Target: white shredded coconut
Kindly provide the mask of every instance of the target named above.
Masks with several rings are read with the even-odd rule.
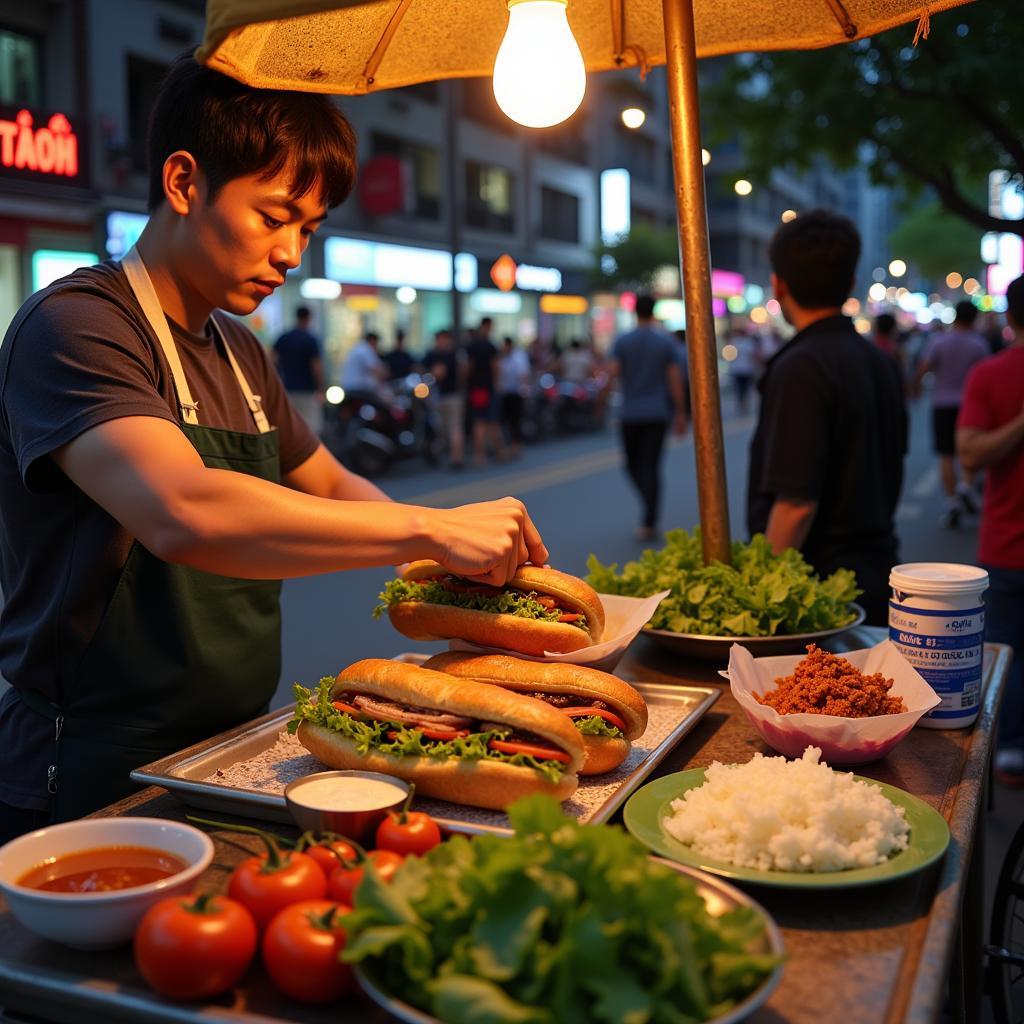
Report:
[[[671,802],[671,813],[662,821],[667,832],[702,856],[741,867],[764,871],[831,872],[875,866],[908,847],[909,828],[903,810],[886,798],[878,787],[854,779],[851,773],[836,772],[820,761],[821,749],[809,746],[797,761],[757,754],[746,764],[724,765],[716,761],[706,770],[706,783]]]

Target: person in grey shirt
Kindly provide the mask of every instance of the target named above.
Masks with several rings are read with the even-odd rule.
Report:
[[[651,540],[656,536],[661,492],[660,465],[666,434],[671,423],[675,436],[683,436],[687,428],[682,374],[673,338],[656,325],[653,317],[654,301],[650,295],[638,295],[636,302],[637,327],[616,339],[612,349],[609,367],[609,386],[618,379],[622,396],[620,412],[621,433],[627,471],[641,499],[643,510],[637,537],[641,540]]]

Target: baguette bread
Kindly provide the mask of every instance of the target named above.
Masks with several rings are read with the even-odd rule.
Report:
[[[421,601],[402,601],[388,606],[389,619],[399,632],[414,640],[438,640],[458,638],[489,647],[499,647],[541,657],[546,651],[565,653],[580,649],[600,641],[605,625],[604,609],[597,594],[583,580],[552,569],[522,565],[504,588],[552,596],[564,609],[584,616],[590,633],[570,624]],[[447,575],[447,571],[437,562],[422,560],[410,564],[403,574],[403,579],[412,581]]]
[[[600,774],[616,767],[628,756],[632,741],[640,737],[647,728],[648,710],[643,696],[629,684],[608,673],[579,665],[534,662],[502,655],[476,655],[459,652],[445,652],[429,659],[423,666],[458,678],[471,679],[521,693],[539,692],[577,696],[583,700],[602,700],[624,721],[626,728],[622,737],[582,735],[586,760],[579,772],[583,775]]]
[[[364,659],[339,672],[331,691],[332,699],[344,693],[357,693],[411,707],[452,713],[479,722],[494,723],[537,736],[569,757],[569,762],[556,782],[548,779],[532,767],[495,760],[396,754],[372,749],[360,754],[355,742],[341,733],[307,720],[300,722],[296,734],[302,744],[329,767],[385,772],[416,783],[418,792],[441,799],[499,810],[523,795],[542,791],[563,801],[577,789],[577,775],[585,756],[582,738],[569,720],[545,702],[469,679],[459,679],[419,667],[384,659]]]

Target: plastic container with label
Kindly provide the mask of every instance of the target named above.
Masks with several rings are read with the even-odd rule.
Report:
[[[973,724],[979,711],[982,674],[984,611],[982,596],[988,585],[988,573],[979,567],[955,563],[910,563],[894,566],[889,577],[892,594],[889,604],[889,638],[942,699],[942,703],[922,717],[917,725],[930,728],[960,728]]]

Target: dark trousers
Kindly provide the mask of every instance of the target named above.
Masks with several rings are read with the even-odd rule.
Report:
[[[1008,644],[1014,650],[999,719],[998,745],[1000,749],[1024,749],[1024,680],[1020,659],[1024,656],[1024,570],[1009,570],[986,566],[989,576],[989,588],[984,595],[985,615],[985,641]]]
[[[50,813],[46,810],[38,810],[22,809],[0,801],[0,846],[21,835],[46,826],[50,823]]]
[[[517,393],[505,393],[500,396],[500,418],[503,425],[507,428],[508,438],[513,444],[518,444],[523,442],[522,420],[524,401],[523,396]]]
[[[898,549],[894,542],[891,547],[884,545],[877,548],[852,548],[827,552],[804,551],[804,555],[817,574],[824,579],[840,568],[849,568],[855,573],[857,584],[863,593],[855,599],[866,611],[866,625],[884,627],[888,626],[888,604],[891,592],[888,580],[891,567],[898,563]]]
[[[660,464],[668,423],[664,420],[623,422],[621,428],[627,470],[632,481],[640,495],[643,506],[643,527],[654,528],[657,523],[661,488],[660,473]]]

